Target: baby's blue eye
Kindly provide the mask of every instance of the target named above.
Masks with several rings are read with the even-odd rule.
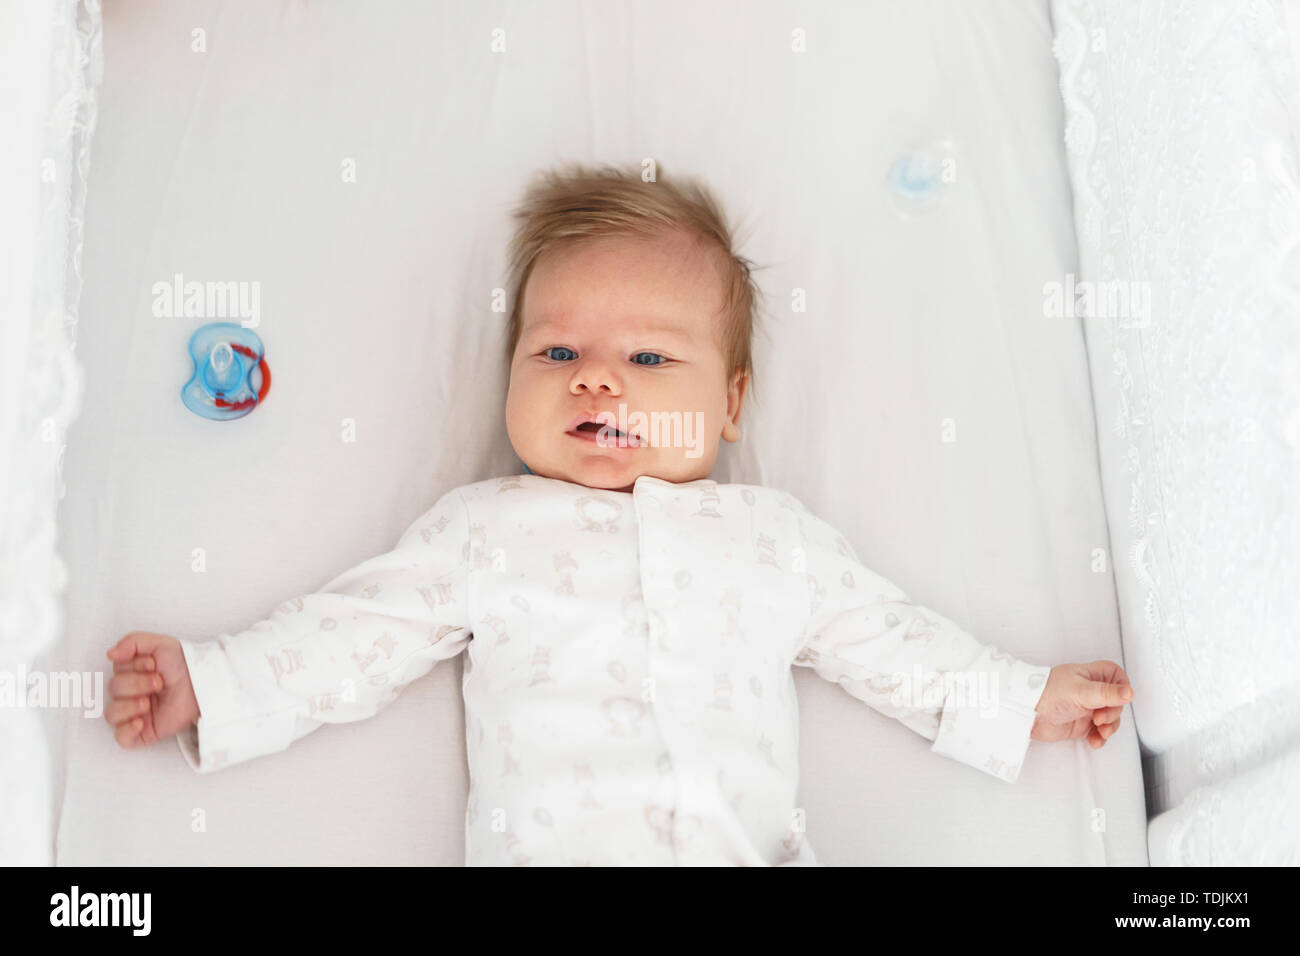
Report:
[[[569,360],[563,357],[557,358],[553,355],[548,354],[554,352],[568,353],[572,356],[576,357],[576,353],[566,347],[553,347],[547,350],[548,356],[558,361],[565,361]]]
[[[656,353],[642,352],[634,356],[633,360],[636,364],[652,366],[662,364],[664,357]],[[645,362],[638,361],[644,356],[648,356],[661,361]]]

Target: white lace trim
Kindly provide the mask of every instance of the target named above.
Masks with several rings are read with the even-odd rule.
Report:
[[[73,355],[80,289],[83,222],[90,144],[97,116],[97,95],[102,76],[100,0],[60,0],[50,11],[45,3],[14,3],[0,18],[8,34],[4,53],[19,80],[16,89],[4,91],[7,147],[20,162],[30,159],[36,194],[35,206],[0,223],[4,243],[31,256],[30,273],[11,275],[13,300],[3,331],[5,353],[0,359],[0,443],[0,477],[3,481],[0,520],[0,667],[13,683],[32,661],[60,638],[66,569],[56,549],[57,502],[63,495],[61,464],[67,427],[81,408],[82,370]],[[32,710],[6,707],[0,719],[0,863],[8,865],[50,865],[53,853],[49,790],[49,760],[40,720]],[[33,185],[21,184],[29,201]]]
[[[1155,754],[1148,769],[1158,810],[1170,810],[1151,824],[1151,863],[1209,864],[1277,857],[1268,828],[1233,825],[1234,801],[1249,790],[1253,815],[1275,820],[1300,786],[1291,752],[1294,721],[1278,720],[1276,702],[1299,691],[1294,628],[1300,612],[1294,584],[1300,571],[1300,209],[1300,112],[1294,39],[1300,32],[1280,0],[1202,0],[1196,3],[1155,4],[1128,0],[1053,0],[1052,5],[1083,279],[1151,282],[1150,323],[1086,319],[1104,470],[1127,473],[1128,500],[1108,502],[1126,657],[1159,661],[1159,680],[1149,680],[1135,711],[1160,716],[1142,740]]]

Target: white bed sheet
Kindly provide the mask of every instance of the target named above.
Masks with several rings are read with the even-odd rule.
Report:
[[[68,439],[60,544],[69,567],[67,643],[46,667],[102,668],[105,648],[132,628],[199,638],[244,628],[284,600],[393,545],[402,530],[451,486],[520,470],[503,430],[502,315],[490,311],[492,289],[504,285],[508,211],[532,171],[558,161],[661,162],[662,175],[701,173],[734,214],[768,300],[758,347],[758,392],[713,477],[785,487],[842,530],[871,567],[984,639],[1038,664],[1121,656],[1113,575],[1092,570],[1095,549],[1108,549],[1083,335],[1077,320],[1044,318],[1042,284],[1078,270],[1047,5],[1038,2],[746,3],[141,3],[105,8],[106,68],[87,212],[84,295],[76,356],[87,368],[87,402]],[[323,727],[282,754],[199,777],[171,744],[124,753],[105,722],[53,715],[63,773],[56,784],[58,864],[456,864],[462,861],[466,778],[459,660],[414,683],[387,711],[361,724]],[[927,741],[800,668],[802,799],[810,838],[824,864],[1147,864],[1139,752],[1131,718],[1099,754],[1080,743],[1034,744],[1015,786],[929,753]],[[261,282],[261,334],[275,378],[267,404],[237,423],[205,423],[179,404],[188,334],[205,320],[153,317],[151,286],[181,272],[187,279]],[[890,188],[890,172],[901,159],[950,156],[954,178],[918,201]],[[342,182],[341,164],[356,160],[357,183]],[[190,50],[195,28],[205,29],[206,53]],[[356,442],[341,441],[343,419],[355,421]],[[499,26],[507,51],[490,51]]]

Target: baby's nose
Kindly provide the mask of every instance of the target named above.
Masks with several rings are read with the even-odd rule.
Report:
[[[582,368],[575,370],[571,382],[571,390],[576,393],[598,391],[615,394],[621,392],[621,387],[616,375],[604,363],[589,363]]]

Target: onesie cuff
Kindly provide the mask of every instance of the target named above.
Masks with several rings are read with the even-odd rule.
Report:
[[[221,641],[193,642],[181,639],[180,643],[189,672],[192,687],[202,715],[195,723],[176,735],[178,745],[188,765],[198,773],[206,773],[259,756],[286,750],[292,742],[296,717],[291,709],[275,715],[263,713],[253,706],[237,681]]]
[[[1009,783],[1018,779],[1036,717],[1035,708],[1045,688],[1051,667],[1033,665],[990,648],[975,667],[961,672],[965,680],[955,680],[946,692],[939,730],[932,747],[933,752],[972,766]]]

